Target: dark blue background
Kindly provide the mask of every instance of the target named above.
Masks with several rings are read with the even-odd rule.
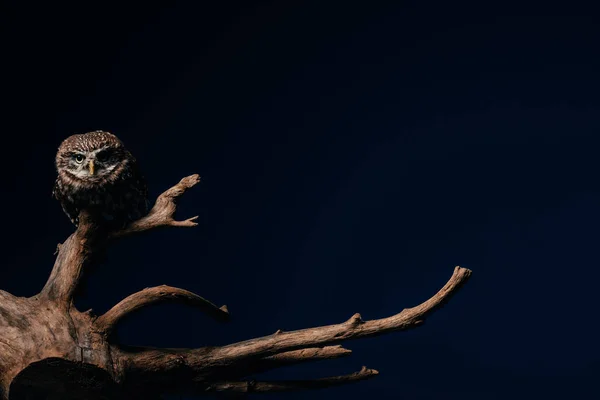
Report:
[[[144,311],[119,327],[119,339],[122,343],[174,347],[219,345],[271,333],[339,322],[360,311],[365,319],[385,317],[427,299],[445,283],[456,264],[472,269],[473,277],[455,298],[417,330],[345,343],[355,353],[349,358],[277,371],[268,377],[292,379],[353,372],[364,364],[382,373],[375,379],[346,387],[276,396],[291,399],[365,398],[416,399],[594,398],[598,387],[591,383],[600,371],[597,314],[599,207],[600,25],[589,11],[570,17],[561,8],[476,9],[432,2],[359,5],[321,1],[256,3],[223,1],[135,7],[102,3],[61,6],[6,2],[2,14],[2,177],[3,241],[2,289],[27,297],[42,288],[52,265],[54,247],[74,229],[50,195],[55,173],[52,159],[62,138],[99,128],[118,134],[140,161],[153,197],[188,174],[199,173],[204,180],[180,202],[179,217],[200,214],[200,225],[194,230],[165,230],[119,244],[109,255],[109,262],[94,273],[77,307],[101,313],[133,291],[160,284],[184,287],[231,309],[233,321],[221,326],[194,310],[169,304]]]

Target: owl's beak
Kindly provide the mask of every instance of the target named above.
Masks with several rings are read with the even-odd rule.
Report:
[[[89,171],[90,175],[94,175],[95,171],[94,161],[92,159],[89,163]]]

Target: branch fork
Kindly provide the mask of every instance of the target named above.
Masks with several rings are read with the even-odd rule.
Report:
[[[199,175],[190,175],[160,195],[147,215],[119,231],[104,233],[84,211],[80,216],[78,229],[57,249],[58,255],[48,281],[39,294],[30,298],[18,298],[0,290],[0,378],[0,400],[23,400],[37,389],[48,392],[53,369],[60,369],[60,382],[53,382],[58,387],[70,387],[64,380],[74,369],[85,368],[93,383],[106,382],[96,396],[115,396],[116,390],[125,398],[156,398],[157,394],[179,392],[201,394],[214,392],[237,393],[260,393],[323,388],[352,383],[376,377],[378,371],[364,367],[359,371],[350,374],[309,380],[283,381],[257,381],[251,377],[269,370],[304,363],[350,356],[352,352],[339,344],[344,341],[414,328],[422,324],[427,317],[450,299],[470,277],[470,270],[456,266],[448,282],[431,298],[415,307],[405,309],[391,317],[364,321],[360,314],[354,314],[348,320],[337,324],[287,332],[279,330],[271,335],[224,346],[192,349],[168,349],[125,346],[113,343],[111,334],[119,322],[138,310],[158,303],[171,302],[195,307],[220,322],[228,321],[230,315],[226,306],[218,306],[198,295],[184,289],[164,285],[146,288],[127,297],[99,317],[90,311],[80,312],[73,306],[73,296],[82,280],[84,268],[94,260],[95,253],[117,239],[163,227],[192,227],[197,225],[197,216],[183,220],[174,219],[177,199],[200,181]],[[70,390],[77,391],[83,383],[76,381]],[[86,391],[87,398],[96,398]]]
[[[176,200],[189,189],[201,181],[198,174],[194,174],[183,178],[179,183],[161,194],[157,199],[155,205],[146,216],[132,223],[124,229],[113,233],[113,237],[120,237],[149,230],[160,227],[196,227],[198,215],[184,220],[178,220],[174,219],[174,214],[176,210]]]

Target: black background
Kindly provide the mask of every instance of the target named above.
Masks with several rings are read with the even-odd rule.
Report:
[[[55,246],[74,230],[50,194],[55,174],[53,158],[60,141],[71,134],[100,129],[118,134],[140,162],[154,197],[186,175],[198,172],[204,180],[180,201],[179,217],[200,216],[197,229],[165,230],[121,243],[111,251],[108,263],[94,273],[76,306],[101,313],[132,292],[161,283],[183,287],[230,308],[233,321],[220,326],[196,310],[170,305],[147,309],[119,326],[119,341],[130,344],[178,347],[217,345],[287,330],[340,322],[359,311],[365,319],[386,317],[429,298],[446,282],[456,264],[474,270],[470,281],[451,302],[416,330],[345,343],[355,353],[349,358],[276,371],[268,378],[306,378],[353,372],[364,364],[381,372],[376,379],[345,387],[277,396],[292,399],[366,398],[415,399],[595,398],[593,379],[600,372],[597,316],[599,181],[600,31],[597,18],[586,10],[571,16],[558,7],[501,9],[430,3],[289,2],[218,2],[174,2],[161,6],[88,2],[85,6],[3,2],[2,18],[2,165],[2,290],[30,297],[42,287],[51,269]]]

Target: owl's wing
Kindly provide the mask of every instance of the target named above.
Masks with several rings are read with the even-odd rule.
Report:
[[[52,193],[52,197],[56,199],[59,199],[58,195],[59,187],[59,182],[57,177],[53,186]]]
[[[60,202],[62,208],[65,213],[69,218],[73,224],[78,225],[78,221],[79,211],[72,202],[68,201],[62,193],[60,183],[58,179],[57,179],[54,185],[52,192],[52,196]]]
[[[141,174],[138,174],[137,181],[138,179],[138,183],[136,186],[139,193],[139,199],[138,206],[140,217],[145,216],[149,211],[150,204],[148,198],[148,191],[146,182],[144,178]]]
[[[133,202],[129,209],[130,211],[128,216],[129,220],[134,221],[148,214],[150,204],[148,200],[147,185],[146,181],[139,168],[135,160],[132,164],[132,170],[131,183],[129,189],[132,195]]]

